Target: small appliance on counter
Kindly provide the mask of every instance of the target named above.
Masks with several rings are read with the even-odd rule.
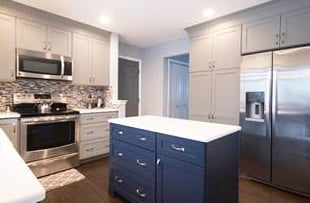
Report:
[[[79,112],[74,110],[67,109],[67,104],[60,102],[50,94],[23,94],[15,93],[13,96],[13,106],[12,111],[19,113],[21,117],[20,128],[20,152],[22,157],[29,167],[37,177],[43,176],[60,171],[75,167],[79,165],[78,150],[78,126]]]

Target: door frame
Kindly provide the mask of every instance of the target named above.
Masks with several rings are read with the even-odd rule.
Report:
[[[171,67],[170,66],[170,62],[172,62],[180,65],[184,65],[188,67],[189,69],[189,63],[187,63],[180,61],[169,58],[167,58],[167,106],[166,104],[167,108],[167,117],[170,117],[170,74],[171,70],[170,72]]]
[[[138,95],[139,97],[138,112],[139,117],[141,114],[141,96],[142,92],[141,88],[142,78],[142,66],[141,68],[142,60],[140,59],[134,58],[126,56],[120,55],[119,54],[118,59],[122,59],[138,62],[139,66],[139,95]],[[118,95],[118,91],[117,93],[117,97],[119,100]]]

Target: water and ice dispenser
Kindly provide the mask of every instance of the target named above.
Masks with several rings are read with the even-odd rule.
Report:
[[[263,92],[246,92],[246,118],[253,119],[264,119],[264,103],[265,93]]]

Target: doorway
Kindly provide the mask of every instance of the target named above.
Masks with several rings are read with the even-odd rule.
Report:
[[[141,78],[140,77],[141,61],[137,59],[135,59],[124,57],[119,57],[118,78],[118,99],[121,100],[127,100],[126,109],[126,117],[137,116],[140,114],[140,82]]]
[[[189,78],[189,59],[188,54],[179,55],[167,58],[167,116],[170,117],[177,118],[188,119],[188,110]]]

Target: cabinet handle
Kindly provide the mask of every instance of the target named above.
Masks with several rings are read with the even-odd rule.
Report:
[[[43,46],[44,44],[43,50],[46,51],[47,45],[46,41],[43,41]]]
[[[86,149],[87,152],[95,150],[93,149],[95,148],[93,148]]]
[[[90,118],[85,119],[88,121],[94,120],[94,118],[92,117]]]
[[[16,123],[13,123],[13,133],[16,133]]]
[[[147,196],[146,193],[142,193],[138,187],[136,190],[136,194],[141,197],[144,198]]]
[[[90,131],[85,133],[87,134],[90,135],[88,134],[93,134],[94,132],[95,131]]]
[[[145,162],[141,162],[138,158],[136,161],[137,164],[143,167],[146,167],[147,163]]]
[[[159,167],[161,160],[158,158],[156,162],[156,163]]]
[[[119,135],[123,135],[123,131],[119,131],[118,133]]]
[[[114,178],[116,182],[121,183],[123,183],[123,180],[117,176],[114,177]]]
[[[147,141],[147,138],[145,137],[140,137],[139,140],[142,141]]]
[[[11,67],[11,76],[13,79],[14,75],[14,71],[15,71],[13,67]]]
[[[211,117],[213,119],[211,120],[215,119],[215,117],[214,112]]]
[[[183,152],[186,150],[184,149],[186,148],[177,146],[174,144],[171,145],[172,149],[173,149],[177,151],[181,151]]]
[[[52,46],[50,41],[49,43],[48,41],[48,48],[49,46],[48,51],[51,51]]]
[[[119,157],[123,156],[123,153],[122,152],[117,152],[117,156],[121,156]]]
[[[215,63],[217,62],[213,61],[212,66],[213,69],[215,69]]]
[[[212,65],[212,62],[209,62],[209,64],[208,68],[211,69],[212,67],[211,63]]]
[[[208,120],[212,119],[211,118],[211,114],[209,112],[208,114]]]
[[[284,36],[285,38],[285,34],[286,33],[282,32],[281,43],[284,44],[285,43]]]

